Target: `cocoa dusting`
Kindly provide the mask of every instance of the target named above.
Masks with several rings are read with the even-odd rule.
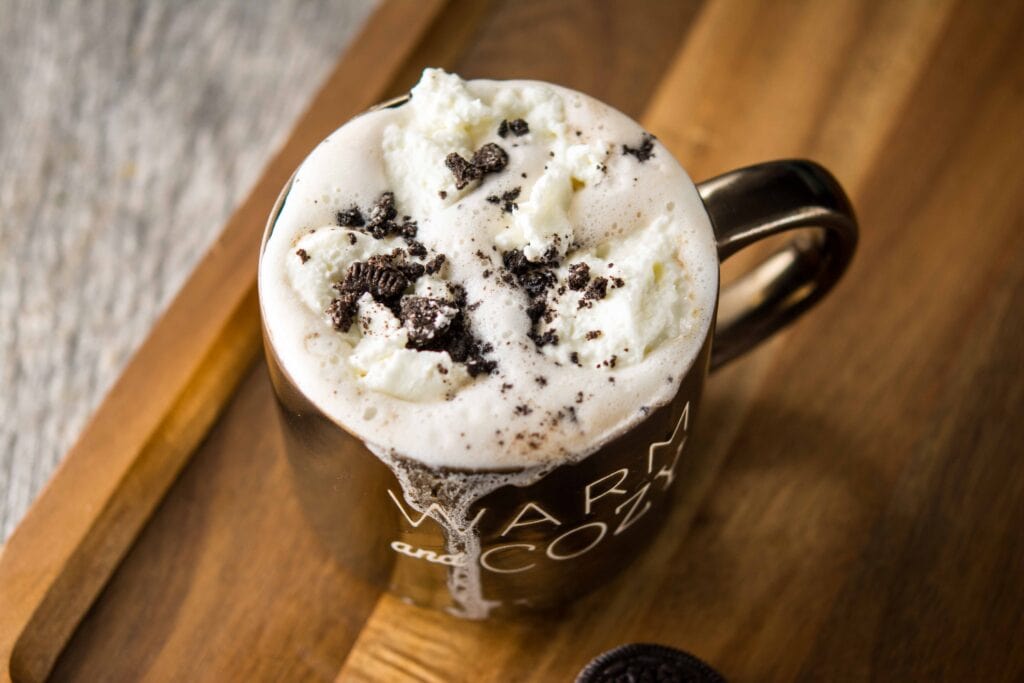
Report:
[[[654,156],[653,147],[653,143],[654,137],[648,133],[644,133],[642,137],[641,144],[635,148],[623,144],[623,155],[633,155],[641,163],[645,162]]]

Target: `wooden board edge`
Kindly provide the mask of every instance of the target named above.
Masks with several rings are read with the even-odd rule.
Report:
[[[0,553],[0,681],[40,681],[45,679],[62,648],[230,396],[258,353],[260,336],[255,281],[259,236],[275,195],[298,163],[332,128],[384,97],[448,1],[410,2],[387,0],[371,15],[247,197],[135,355]]]

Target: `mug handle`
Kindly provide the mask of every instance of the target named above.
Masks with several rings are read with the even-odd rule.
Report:
[[[716,240],[719,260],[723,261],[745,247],[768,236],[800,228],[815,228],[812,233],[799,235],[721,291],[711,355],[711,371],[749,350],[810,308],[834,286],[852,259],[858,238],[858,227],[850,201],[832,174],[818,164],[807,160],[778,160],[735,170],[698,184],[697,188],[711,220]]]

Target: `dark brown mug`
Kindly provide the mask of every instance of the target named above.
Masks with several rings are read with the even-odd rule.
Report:
[[[498,616],[560,604],[589,590],[616,574],[651,540],[668,509],[677,470],[695,421],[706,374],[760,342],[813,305],[836,283],[854,255],[858,232],[853,210],[842,188],[828,171],[812,161],[784,159],[736,170],[697,185],[716,241],[720,261],[763,238],[794,229],[810,228],[723,290],[716,301],[716,317],[671,402],[650,409],[647,419],[579,461],[513,471],[460,471],[430,468],[394,453],[385,462],[311,403],[283,369],[265,326],[265,349],[279,404],[287,452],[302,504],[317,533],[344,568],[408,601],[473,618]],[[264,237],[264,248],[291,184],[283,190],[270,217]],[[474,500],[465,496],[466,487],[485,487],[491,491]]]

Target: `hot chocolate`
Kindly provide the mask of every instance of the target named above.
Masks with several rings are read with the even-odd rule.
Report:
[[[629,429],[676,395],[681,379],[708,335],[717,289],[717,257],[708,218],[693,185],[675,159],[633,120],[588,96],[550,84],[521,81],[466,81],[438,70],[427,70],[403,107],[377,110],[351,121],[327,138],[299,168],[266,246],[260,269],[260,292],[267,333],[285,372],[317,408],[385,458],[396,456],[437,468],[485,471],[554,465],[582,457]]]

